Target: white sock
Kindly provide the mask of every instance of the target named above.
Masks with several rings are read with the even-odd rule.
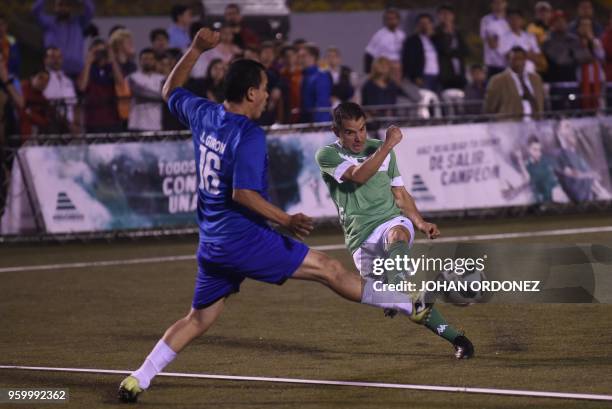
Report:
[[[378,307],[383,308],[395,309],[407,315],[412,314],[412,302],[408,295],[400,292],[394,291],[377,292],[374,288],[375,280],[366,277],[362,295],[361,303]]]
[[[164,367],[174,360],[177,355],[161,338],[147,357],[140,368],[131,374],[138,379],[140,387],[144,389],[148,388],[152,379],[160,372],[162,371]]]

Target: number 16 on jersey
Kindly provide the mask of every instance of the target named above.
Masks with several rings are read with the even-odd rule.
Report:
[[[221,170],[221,159],[217,153],[210,150],[204,145],[200,145],[200,158],[199,169],[201,178],[200,181],[199,188],[208,192],[213,195],[219,194],[219,183],[220,183],[218,174]]]

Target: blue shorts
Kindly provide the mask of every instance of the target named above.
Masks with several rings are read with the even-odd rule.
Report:
[[[192,305],[195,310],[205,308],[222,298],[239,291],[241,282],[246,278],[279,285],[284,283],[301,265],[309,250],[305,244],[280,234],[270,228],[258,228],[254,234],[236,241],[221,244],[200,242],[198,253],[198,272]]]

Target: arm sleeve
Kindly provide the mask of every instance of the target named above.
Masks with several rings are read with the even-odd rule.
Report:
[[[266,140],[265,135],[262,129],[258,127],[253,129],[242,137],[238,143],[235,154],[233,174],[233,189],[247,189],[259,192],[263,192],[265,188],[264,181],[266,170]]]
[[[483,107],[484,113],[488,114],[492,114],[499,113],[500,99],[500,92],[498,88],[498,84],[499,82],[498,78],[493,78],[487,86],[485,93],[485,97]]]
[[[315,122],[323,122],[332,120],[328,111],[320,110],[322,108],[331,107],[331,101],[332,81],[331,76],[327,73],[321,73],[319,77],[316,82],[316,101],[315,106],[316,110],[313,115]]]
[[[142,84],[136,80],[133,75],[129,75],[127,78],[129,86],[132,96],[153,101],[158,101],[162,100],[161,93],[161,81],[158,89],[154,89],[148,88],[146,84]]]
[[[18,75],[21,61],[21,58],[19,48],[15,42],[10,48],[9,55],[8,68],[9,72],[14,75]]]
[[[535,35],[530,33],[530,43],[531,51],[535,53],[541,54],[542,52],[538,44],[537,39]]]
[[[185,89],[179,87],[172,91],[168,101],[168,106],[171,113],[184,125],[191,128],[192,124],[192,119],[200,116],[208,108],[215,104],[204,98],[198,97]]]
[[[379,42],[379,35],[380,31],[377,31],[371,38],[367,45],[365,49],[365,52],[375,58],[378,56]]]
[[[354,166],[354,164],[340,157],[339,153],[331,147],[327,146],[319,150],[316,155],[316,160],[321,172],[334,178],[339,183],[343,183],[342,177],[348,168]]]
[[[84,4],[84,8],[83,13],[79,18],[79,22],[81,26],[81,27],[85,28],[90,23],[94,16],[95,11],[95,7],[93,1],[94,0],[85,0],[83,2]]]
[[[599,39],[595,38],[593,41],[593,52],[595,57],[602,62],[604,62],[606,54],[601,42]]]
[[[391,180],[391,187],[399,187],[404,186],[404,182],[402,177],[397,166],[397,159],[394,151],[391,152],[391,157],[388,170],[388,175]]]
[[[487,26],[486,21],[487,23],[486,16],[480,20],[480,36],[483,41],[486,41],[486,37],[488,36],[487,30]]]
[[[514,43],[509,39],[507,35],[503,36],[501,36],[498,41],[498,52],[502,55],[506,55],[514,45]],[[529,50],[524,50],[527,51],[531,51]]]
[[[32,12],[44,29],[48,29],[53,23],[53,18],[45,13],[44,14],[43,8],[44,10],[44,4],[45,0],[36,0],[32,7]]]

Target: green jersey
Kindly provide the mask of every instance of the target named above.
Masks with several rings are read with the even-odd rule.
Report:
[[[341,224],[344,232],[346,245],[353,254],[373,231],[381,224],[388,221],[401,214],[400,210],[397,206],[391,190],[392,186],[403,186],[403,182],[398,169],[394,152],[387,156],[376,174],[369,179],[366,183],[361,185],[350,181],[344,181],[340,178],[350,166],[358,165],[374,154],[382,142],[377,140],[367,139],[363,153],[356,154],[344,149],[339,142],[325,146],[317,152],[316,159],[322,173],[323,178],[329,189],[331,197],[337,208]]]

